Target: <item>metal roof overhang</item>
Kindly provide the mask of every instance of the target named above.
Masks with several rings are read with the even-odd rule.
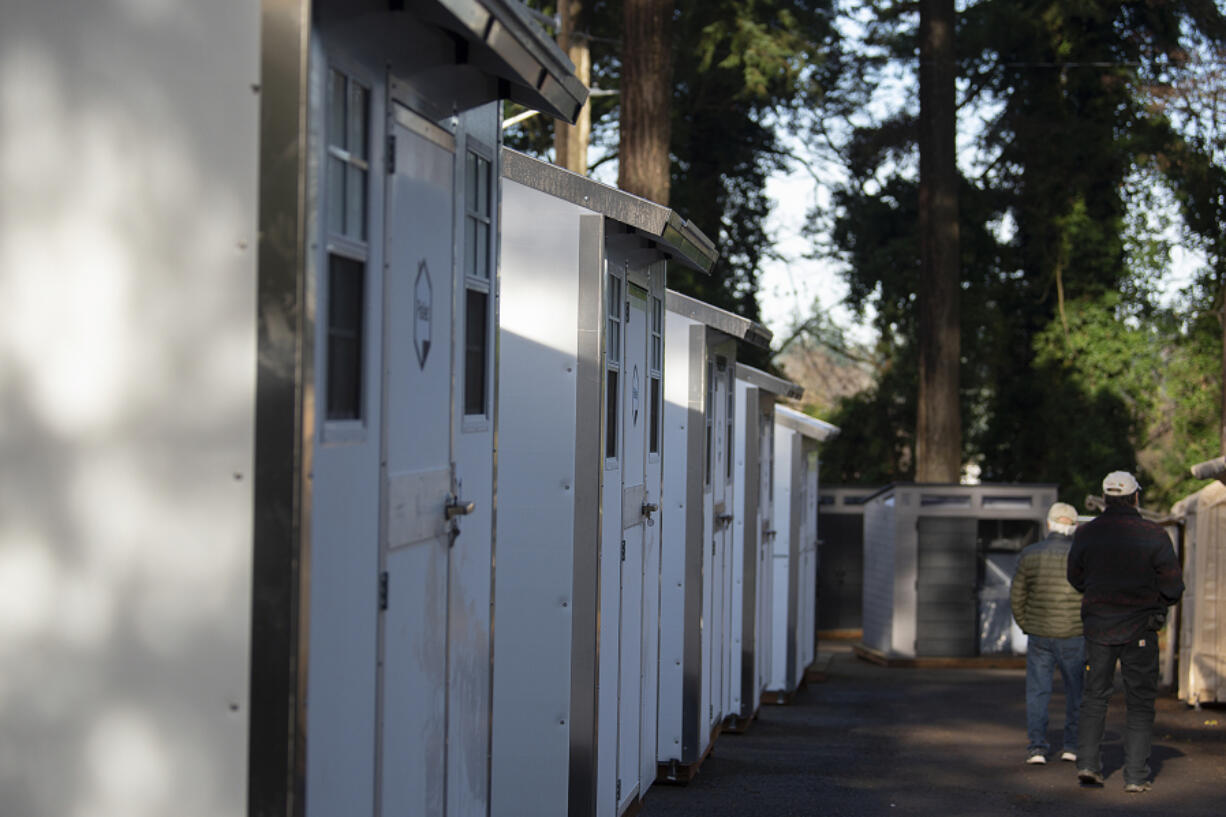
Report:
[[[838,427],[784,406],[776,405],[775,414],[776,421],[790,429],[820,442],[828,440],[838,435],[840,431]]]
[[[498,98],[508,98],[524,106],[573,123],[588,97],[588,90],[574,74],[573,63],[529,15],[520,0],[349,0],[314,0],[317,11],[331,18],[348,18],[371,15],[409,14],[424,22],[449,32],[463,44],[458,49],[459,62],[476,67],[498,80]]]
[[[768,349],[773,334],[761,324],[672,290],[666,290],[666,305],[667,309],[761,348]]]
[[[558,166],[504,147],[502,151],[502,173],[505,178],[601,214],[629,227],[667,257],[701,273],[708,274],[718,255],[715,245],[696,227],[666,207],[606,185]]]
[[[798,399],[803,396],[804,390],[801,386],[758,369],[739,362],[736,365],[735,376],[756,387],[764,389],[780,397]]]

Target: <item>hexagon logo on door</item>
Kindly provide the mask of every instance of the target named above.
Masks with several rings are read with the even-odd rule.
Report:
[[[415,288],[414,319],[414,342],[420,369],[424,369],[431,345],[432,293],[432,283],[426,262],[423,258],[419,265]]]

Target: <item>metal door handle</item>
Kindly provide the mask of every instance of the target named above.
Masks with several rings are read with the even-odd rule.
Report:
[[[768,529],[763,532],[764,537],[769,538],[774,538],[778,532],[773,529]]]
[[[644,502],[641,507],[641,515],[650,518],[652,514],[659,510],[658,504],[646,502]]]
[[[717,520],[720,523],[721,527],[725,527],[731,523],[733,519],[733,514],[726,513],[718,515]]]
[[[459,516],[463,516],[471,514],[475,509],[475,501],[470,501],[466,502],[457,498],[452,498],[446,503],[444,511],[445,519],[449,521]]]

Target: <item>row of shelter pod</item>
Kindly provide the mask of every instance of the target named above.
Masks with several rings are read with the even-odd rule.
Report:
[[[670,263],[707,273],[717,259],[713,243],[673,211],[500,147],[502,99],[572,122],[588,96],[573,67],[518,0],[233,0],[204,4],[174,0],[151,7],[88,3],[67,16],[45,3],[9,9],[0,42],[13,70],[0,77],[8,146],[0,286],[17,320],[0,337],[0,398],[6,407],[0,552],[6,611],[0,644],[13,667],[0,700],[0,730],[11,747],[0,781],[12,813],[162,815],[623,815],[658,778],[691,776],[722,729],[746,729],[762,701],[789,697],[813,656],[818,443],[838,430],[777,404],[800,389],[735,361],[737,344],[767,345],[764,327],[666,289]]]
[[[738,342],[767,346],[770,333],[752,321],[666,289],[670,261],[705,274],[716,259],[704,234],[666,208],[504,148],[499,372],[499,468],[491,780],[491,814],[623,814],[658,779],[690,778],[726,723],[749,724],[769,682],[765,649],[773,633],[768,538],[755,533],[774,529],[770,507],[776,398],[801,395],[796,385],[735,362]],[[813,420],[804,429],[812,436],[829,436],[835,429]],[[748,557],[734,534],[747,527],[754,532]],[[737,389],[753,413],[737,411]],[[816,461],[809,502],[816,506]],[[736,526],[738,506],[753,510]],[[742,686],[742,660],[752,662]]]

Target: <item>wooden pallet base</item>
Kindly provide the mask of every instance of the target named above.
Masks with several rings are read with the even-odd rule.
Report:
[[[796,695],[803,686],[804,682],[802,678],[802,681],[795,690],[790,691],[782,690],[768,690],[763,692],[761,700],[761,704],[780,705],[790,705],[794,700]]]
[[[753,721],[757,718],[759,710],[755,709],[752,713],[744,717],[733,715],[728,716],[724,721],[723,732],[731,734],[743,734],[747,732]]]
[[[860,643],[852,644],[853,651],[859,658],[885,667],[896,668],[930,668],[1005,669],[1026,668],[1026,656],[981,656],[959,657],[911,657],[891,656]]]
[[[831,629],[827,630],[819,630],[817,635],[819,643],[823,641],[854,642],[860,641],[863,637],[863,633],[862,629]]]
[[[717,738],[723,730],[723,723],[717,723],[712,729],[710,739],[703,755],[697,760],[689,763],[685,763],[675,760],[658,763],[656,783],[671,785],[686,785],[696,777],[702,764],[710,754]]]

